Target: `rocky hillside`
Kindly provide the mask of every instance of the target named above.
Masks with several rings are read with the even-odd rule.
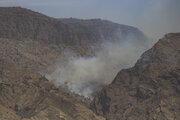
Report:
[[[110,39],[111,40],[118,40],[127,37],[127,35],[131,35],[135,36],[136,40],[142,40],[142,41],[146,39],[145,35],[139,30],[137,28],[125,25],[116,24],[109,21],[98,19],[83,20],[70,18],[71,19],[57,19],[49,17],[44,15],[24,8],[16,7],[0,7],[0,26],[1,24],[0,33],[0,37],[3,38],[9,38],[21,40],[24,38],[27,38],[32,39],[36,41],[42,41],[45,43],[52,44],[56,44],[60,45],[64,44],[67,46],[79,46],[84,47],[89,46],[89,44],[97,43],[106,40]]]
[[[122,42],[129,37],[133,37],[133,42],[137,42],[137,44],[142,45],[146,42],[146,38],[144,34],[136,28],[130,26],[122,25],[98,19],[89,20],[67,19],[57,19],[26,9],[18,7],[0,7],[0,119],[5,120],[104,120],[104,118],[98,116],[91,110],[84,105],[81,104],[76,98],[60,89],[37,72],[39,70],[46,70],[49,65],[53,64],[58,59],[66,61],[63,55],[66,50],[73,51],[73,56],[91,56],[95,54],[96,49],[100,48],[101,43],[107,40]],[[95,49],[91,49],[93,45]]]
[[[12,39],[23,40],[24,38],[28,38],[33,40],[36,41],[41,41],[45,43],[52,44],[61,44],[63,43],[67,45],[72,45],[79,44],[79,43],[81,39],[78,38],[77,33],[68,27],[68,26],[57,20],[44,15],[30,10],[18,7],[1,7],[0,10],[0,26],[1,24],[0,33],[0,37],[3,38],[8,38]]]
[[[146,37],[138,29],[130,26],[122,25],[103,20],[97,19],[88,20],[68,19],[58,19],[52,18],[36,12],[34,12],[30,10],[18,7],[1,7],[0,10],[0,26],[1,24],[0,33],[0,37],[3,38],[7,38],[20,39],[27,38],[32,39],[38,41],[42,41],[49,44],[60,44],[58,45],[64,44],[70,46],[81,45],[82,47],[87,45],[91,43],[96,43],[102,41],[106,39],[110,39],[112,40],[122,35],[126,36],[130,33],[138,38],[141,38]],[[116,33],[121,35],[114,35],[116,34]]]
[[[65,19],[60,19],[62,22],[70,26],[75,30],[81,32],[86,31],[85,34],[89,39],[90,37],[89,42],[94,42],[98,43],[97,42],[98,39],[100,42],[105,40],[118,41],[124,41],[131,37],[135,38],[132,40],[141,44],[147,42],[144,40],[147,40],[146,36],[138,29],[134,27],[131,26],[114,23],[110,21],[106,20],[96,19],[91,19],[87,20],[71,18],[67,18]],[[94,41],[93,41],[95,37],[97,40],[96,40]]]
[[[30,69],[37,70],[45,68],[59,58],[61,59],[63,55],[62,55],[64,51],[68,50],[73,51],[73,54],[80,56],[86,55],[90,56],[94,54],[95,50],[90,48],[93,46],[98,49],[103,41],[109,40],[114,41],[122,41],[129,36],[133,36],[133,40],[140,44],[146,42],[146,38],[144,34],[136,28],[130,26],[122,25],[114,23],[107,21],[97,19],[91,20],[65,19],[58,19],[52,18],[36,12],[26,9],[18,7],[0,7],[0,44],[1,52],[0,56],[8,59],[12,62],[26,68]]]
[[[62,91],[62,90],[51,83],[43,76],[37,73],[35,73],[31,71],[25,70],[12,63],[11,63],[6,60],[2,60],[1,58],[0,63],[0,119],[3,120],[104,120],[104,118],[96,116],[93,112],[86,107],[82,105],[73,97],[67,93]]]
[[[134,67],[128,69],[124,69],[119,72],[112,83],[106,87],[95,97],[91,106],[94,111],[99,115],[102,115],[107,118],[107,120],[180,120],[180,33],[172,33],[171,34],[167,34],[164,38],[160,39],[151,49],[145,52],[142,56],[137,62]]]

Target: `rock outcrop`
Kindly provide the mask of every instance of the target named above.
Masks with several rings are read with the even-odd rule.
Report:
[[[149,50],[145,52],[137,62],[134,67],[128,69],[124,69],[119,72],[111,84],[104,88],[94,99],[90,107],[99,115],[105,116],[107,120],[180,120],[180,33],[171,33],[166,35],[161,39]]]

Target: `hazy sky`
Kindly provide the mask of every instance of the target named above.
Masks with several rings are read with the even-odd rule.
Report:
[[[142,30],[145,34],[152,38],[157,38],[162,37],[165,33],[170,32],[180,32],[180,0],[0,0],[0,6],[19,6],[43,13],[49,16],[59,18],[70,17],[87,19],[88,18],[98,18],[107,19],[118,23],[123,24],[131,25],[137,27]]]

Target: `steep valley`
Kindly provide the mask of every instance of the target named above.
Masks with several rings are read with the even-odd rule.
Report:
[[[93,19],[57,18],[53,18],[25,8],[17,7],[0,7],[0,120],[176,120],[180,119],[180,33],[171,33],[167,34],[161,39],[150,49],[143,53],[141,57],[134,66],[127,69],[121,69],[131,66],[136,61],[137,57],[149,47],[148,38],[137,28],[126,25],[114,23],[110,21],[99,19]],[[73,82],[76,83],[69,86],[63,86]],[[122,70],[115,76],[117,70]],[[61,70],[62,66],[66,69]],[[111,77],[115,77],[114,81]],[[91,99],[88,98],[90,95]]]

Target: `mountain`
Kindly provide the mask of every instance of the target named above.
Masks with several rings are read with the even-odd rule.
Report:
[[[134,67],[128,69],[124,69],[119,72],[111,84],[105,87],[94,99],[91,105],[91,107],[96,114],[104,116],[108,120],[180,120],[180,33],[171,33],[166,35],[161,39],[149,50],[145,52],[137,62]]]
[[[102,42],[110,41],[123,42],[129,37],[133,37],[132,42],[135,42],[141,46],[146,42],[147,38],[141,31],[134,27],[113,23],[109,21],[98,19],[85,20],[75,19],[58,19],[52,18],[37,12],[31,11],[31,10],[19,7],[0,7],[0,119],[5,120],[104,120],[104,117],[98,116],[84,104],[89,103],[86,99],[82,99],[81,96],[75,97],[56,86],[39,73],[39,71],[47,70],[49,66],[53,64],[58,60],[62,63],[67,61],[64,54],[67,51],[71,51],[72,56],[93,56],[100,47]]]
[[[37,12],[31,11],[31,10],[19,7],[0,7],[0,44],[1,48],[0,57],[3,57],[18,65],[26,69],[38,70],[46,69],[50,65],[54,63],[58,59],[63,59],[63,53],[68,50],[71,51],[74,56],[90,56],[94,55],[96,51],[100,48],[101,43],[108,40],[113,41],[121,41],[125,40],[129,36],[133,36],[133,40],[140,44],[145,43],[147,39],[145,35],[141,31],[134,27],[113,23],[109,21],[97,19],[86,20],[74,19],[58,19],[52,18]]]
[[[74,97],[67,93],[63,91],[52,83],[48,81],[45,77],[39,74],[32,71],[22,69],[22,68],[6,60],[1,59],[0,62],[0,119],[5,120],[104,120],[104,118],[102,117],[96,116],[91,110],[84,106],[79,103]]]

